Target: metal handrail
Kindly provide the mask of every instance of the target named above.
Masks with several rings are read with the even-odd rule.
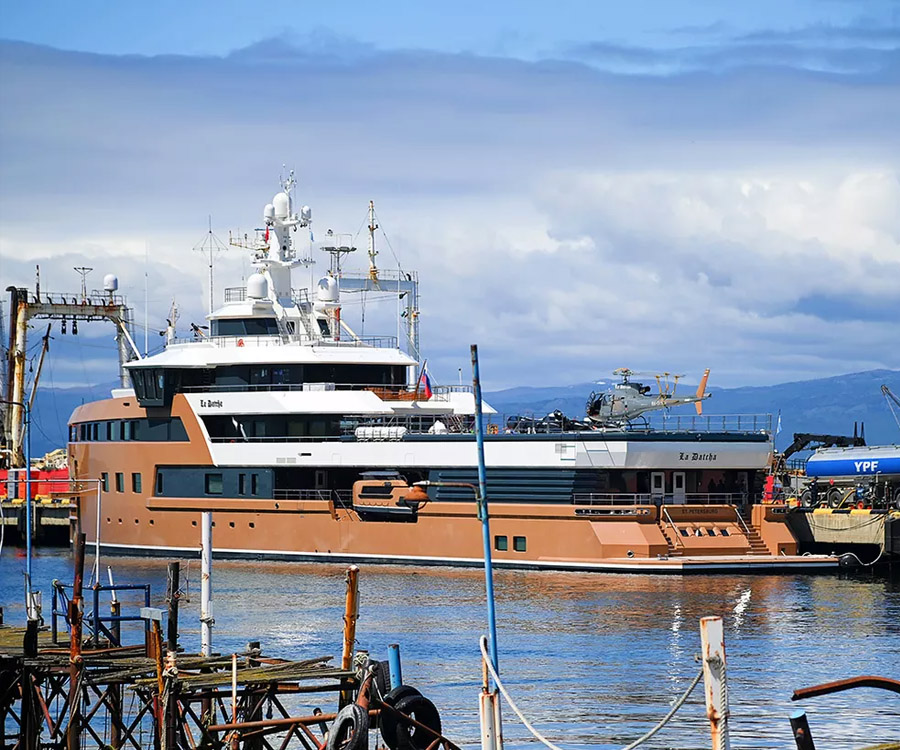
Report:
[[[662,495],[653,495],[649,493],[608,493],[573,493],[573,503],[586,505],[601,504],[619,505],[628,504],[654,504],[658,501],[665,503],[666,500],[674,499],[674,495],[670,493]],[[735,500],[742,500],[746,498],[746,493],[684,493],[685,504],[694,505],[735,505]]]
[[[368,336],[345,339],[337,341],[329,339],[315,338],[308,335],[295,333],[287,336],[273,334],[265,335],[252,335],[204,336],[196,338],[177,337],[166,346],[170,347],[205,344],[223,348],[240,347],[275,347],[289,345],[302,345],[314,347],[362,347],[398,349],[397,336]]]
[[[332,491],[328,489],[275,489],[273,492],[273,498],[277,500],[312,500],[327,501],[331,499],[332,495]]]
[[[681,539],[680,534],[677,527],[674,523],[665,507],[661,505],[661,511],[668,523],[672,528],[677,544],[683,547],[685,546]]]
[[[747,537],[748,541],[750,541],[751,533],[749,529],[741,515],[737,507],[735,507],[734,510],[737,518],[740,524],[743,528]]]

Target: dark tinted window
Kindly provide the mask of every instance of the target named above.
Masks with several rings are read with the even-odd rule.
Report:
[[[213,321],[212,335],[225,336],[239,336],[278,335],[278,327],[275,318],[241,318],[239,319],[222,319]]]
[[[219,495],[223,494],[223,475],[220,473],[211,473],[205,475],[205,493],[211,495]]]

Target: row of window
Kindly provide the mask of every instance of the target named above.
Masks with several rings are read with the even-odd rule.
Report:
[[[527,552],[527,541],[525,536],[513,536],[513,550],[517,552]],[[508,551],[508,537],[504,535],[496,535],[494,538],[494,546],[496,551]]]
[[[259,474],[254,472],[238,472],[237,477],[237,494],[243,496],[258,496],[260,492],[260,485]],[[203,486],[205,495],[220,496],[225,493],[225,484],[223,472],[209,472],[204,474]],[[163,496],[165,488],[165,473],[157,470],[156,479],[156,496]]]
[[[259,474],[240,472],[237,477],[237,494],[247,496],[257,496],[259,492]],[[223,474],[218,472],[212,472],[204,474],[204,489],[206,495],[222,495],[224,491],[224,481]],[[132,472],[131,477],[131,492],[136,493],[142,493],[142,476],[140,472]],[[120,493],[125,492],[125,472],[116,472],[114,476],[115,480],[115,492]],[[162,495],[164,488],[164,472],[158,472],[156,476],[156,495]],[[101,487],[104,492],[110,492],[110,474],[104,471],[101,475]]]
[[[406,368],[401,365],[369,364],[309,364],[258,365],[223,365],[213,368],[178,368],[130,367],[130,375],[137,399],[142,406],[165,406],[171,403],[173,395],[187,388],[202,389],[209,387],[238,390],[243,390],[249,387],[266,388],[279,388],[306,383],[328,383],[397,386],[406,385]]]
[[[131,473],[131,492],[138,493],[142,492],[142,477],[140,472]],[[125,474],[122,472],[115,472],[115,491],[119,493],[125,492]],[[106,471],[101,474],[101,487],[104,492],[109,492],[110,485],[109,482],[109,475]]]
[[[106,442],[129,441],[159,442],[170,441],[188,441],[186,431],[180,418],[147,418],[123,420],[111,420],[77,423],[69,426],[69,442]]]
[[[237,494],[255,496],[259,495],[259,475],[256,473],[238,473]],[[222,495],[224,492],[224,478],[222,473],[206,473],[204,482],[205,494],[210,495]]]

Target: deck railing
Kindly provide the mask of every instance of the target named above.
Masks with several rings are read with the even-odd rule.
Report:
[[[352,490],[290,488],[285,488],[283,489],[275,489],[273,493],[273,499],[278,500],[314,500],[326,502],[333,501],[337,507],[349,507],[352,503]]]
[[[744,493],[687,493],[677,496],[672,493],[659,494],[643,493],[623,493],[607,492],[605,493],[574,493],[572,502],[577,505],[648,505],[661,503],[668,505],[675,504],[698,505],[738,505],[746,502],[748,495]]]
[[[294,333],[286,336],[277,335],[203,336],[190,338],[182,337],[175,338],[168,346],[191,346],[199,344],[204,344],[222,348],[245,347],[280,347],[288,345],[299,345],[315,347],[342,347],[346,348],[361,347],[398,349],[397,336],[362,336],[354,338],[350,337],[336,341],[329,339],[314,338],[307,335]]]

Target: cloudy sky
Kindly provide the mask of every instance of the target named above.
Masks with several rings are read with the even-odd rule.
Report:
[[[601,378],[616,366],[697,373],[709,365],[716,386],[756,385],[900,365],[900,2],[883,1],[632,2],[487,3],[457,2],[448,7],[413,2],[281,4],[265,12],[258,3],[4,3],[0,32],[0,282],[29,286],[40,263],[43,289],[77,290],[76,265],[93,266],[95,287],[105,272],[116,272],[142,326],[146,273],[152,348],[174,297],[185,322],[201,320],[206,306],[206,263],[193,249],[211,221],[218,236],[255,228],[285,165],[298,171],[300,201],[313,207],[315,230],[358,231],[371,197],[389,241],[379,236],[381,263],[420,271],[423,351],[436,381],[454,382],[473,342],[479,344],[486,387],[567,384]],[[111,331],[97,323],[74,336],[55,333],[52,377],[55,385],[110,381],[116,376]],[[394,333],[393,303],[368,302],[366,333]],[[248,268],[233,248],[217,262],[219,285],[236,285]]]

